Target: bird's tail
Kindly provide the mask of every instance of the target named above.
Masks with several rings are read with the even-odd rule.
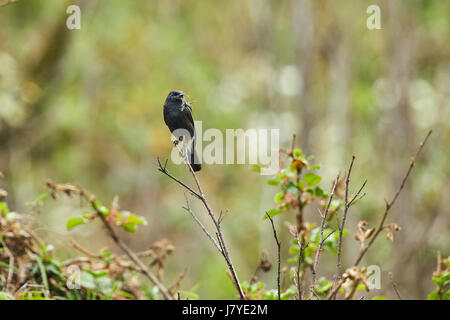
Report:
[[[194,139],[190,152],[190,164],[194,172],[200,171],[202,167],[201,166],[200,159],[199,159],[195,150],[195,141]]]

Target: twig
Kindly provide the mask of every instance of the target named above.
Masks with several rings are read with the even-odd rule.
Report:
[[[175,289],[179,288],[182,281],[186,276],[188,271],[188,270],[187,266],[180,275],[176,282],[171,286],[168,289],[169,292],[171,292]],[[179,291],[178,293],[178,301],[179,299]]]
[[[196,192],[190,187],[175,177],[171,174],[170,174],[166,168],[167,163],[167,159],[164,166],[162,166],[162,165],[159,158],[157,158],[158,164],[159,166],[158,171],[159,171],[163,173],[170,178],[175,181],[179,184],[185,188],[192,194],[196,197],[201,200],[201,195]]]
[[[403,300],[402,299],[398,290],[397,285],[393,279],[393,275],[392,272],[389,272],[389,278],[395,292],[399,300]]]
[[[184,161],[192,175],[194,179],[197,186],[198,192],[195,191],[184,183],[178,179],[173,176],[167,171],[166,166],[162,166],[158,158],[158,162],[159,166],[158,170],[166,175],[178,183],[190,192],[195,196],[202,202],[215,226],[217,233],[218,242],[221,248],[221,252],[227,264],[235,285],[241,299],[246,299],[233,264],[231,260],[225,240],[223,234],[221,226],[219,222],[211,208],[205,196],[197,176],[189,162],[186,158],[183,158]],[[179,152],[182,153],[178,145],[176,145]]]
[[[10,284],[12,280],[14,272],[14,265],[15,261],[14,256],[6,245],[4,241],[2,241],[2,246],[4,249],[9,258],[9,262],[8,273],[6,284],[6,288],[9,289]]]
[[[69,266],[74,264],[78,264],[89,263],[91,260],[89,258],[85,257],[80,257],[78,258],[70,259],[63,261],[63,265],[65,266]]]
[[[239,293],[241,299],[246,299],[244,294],[240,283],[238,279],[237,274],[233,265],[226,245],[221,226],[208,203],[207,199],[205,198],[204,193],[199,182],[198,178],[189,162],[185,158],[185,162],[194,178],[198,188],[201,199],[200,199],[203,203],[208,213],[213,221],[218,233],[219,241],[220,245],[222,249],[222,254],[224,257],[234,280],[237,289]]]
[[[73,248],[74,248],[87,256],[91,258],[98,259],[102,258],[101,257],[100,255],[94,254],[90,252],[84,248],[79,244],[72,238],[70,238],[70,242]]]
[[[186,202],[186,206],[181,208],[186,210],[193,218],[200,227],[202,230],[212,242],[217,249],[218,249],[221,254],[223,254],[222,249],[218,243],[211,234],[207,231],[206,227],[205,227],[194,213],[190,207],[188,198],[187,197],[185,193]]]
[[[281,300],[281,295],[280,276],[280,269],[281,265],[280,252],[280,247],[281,245],[278,239],[278,238],[275,226],[274,225],[273,219],[266,211],[266,215],[269,219],[271,223],[275,240],[277,245],[277,254],[278,258],[277,261],[278,265],[277,274],[277,284],[278,296],[278,300]]]
[[[383,229],[385,221],[388,215],[390,209],[394,204],[399,195],[403,189],[408,178],[415,164],[415,160],[420,153],[432,132],[432,130],[430,130],[424,140],[420,145],[415,155],[412,159],[409,167],[406,174],[403,179],[399,188],[390,202],[386,201],[386,208],[378,227],[374,234],[371,238],[367,246],[361,251],[354,264],[356,266],[358,265],[369,248]]]
[[[388,215],[390,210],[394,204],[399,195],[403,189],[414,166],[417,158],[421,152],[429,137],[432,133],[432,130],[430,130],[423,141],[421,143],[414,156],[411,160],[410,165],[403,179],[399,188],[394,195],[391,201],[389,202],[385,199],[386,207],[384,213],[376,230],[373,235],[370,239],[369,243],[361,250],[353,265],[353,266],[357,266],[361,261],[367,251],[384,228],[384,223]],[[344,281],[341,278],[336,285],[330,293],[327,299],[332,299],[337,293]]]
[[[166,300],[173,300],[173,298],[163,284],[159,281],[157,277],[151,273],[145,265],[133,251],[123,242],[120,239],[110,225],[103,214],[99,211],[94,201],[91,204],[94,209],[102,221],[109,233],[114,242],[115,242],[142,271],[150,280],[153,283],[157,286]]]
[[[49,179],[45,184],[55,192],[64,192],[69,195],[73,193],[77,194],[88,202],[94,210],[106,228],[109,234],[112,239],[136,265],[140,268],[142,273],[155,285],[156,285],[166,300],[173,300],[173,298],[163,284],[159,281],[157,277],[151,273],[143,262],[139,258],[137,254],[133,251],[123,242],[119,238],[103,214],[98,207],[94,197],[86,193],[81,187],[77,187],[70,185],[57,185],[53,184]]]
[[[324,241],[333,233],[331,233],[324,239],[323,235],[325,227],[326,220],[328,213],[334,194],[339,178],[340,175],[338,174],[333,184],[328,201],[328,203],[325,211],[323,215],[322,216],[321,228],[320,239],[318,248],[316,252],[315,258],[312,270],[312,278],[310,288],[310,299],[312,299],[315,294],[314,290],[316,278],[317,269],[319,261],[319,259],[322,248]]]
[[[301,283],[300,274],[301,268],[301,264],[303,257],[304,251],[309,245],[309,241],[305,246],[305,241],[303,237],[302,238],[302,242],[300,243],[299,237],[297,231],[296,238],[300,251],[299,254],[297,267],[296,274],[297,290],[298,296],[298,300],[302,300],[302,294]]]
[[[338,221],[339,227],[339,234],[338,243],[337,248],[338,246],[337,260],[333,286],[334,287],[336,286],[336,282],[339,280],[340,276],[341,257],[342,243],[342,238],[345,224],[348,211],[353,202],[359,195],[367,183],[366,179],[363,184],[359,190],[349,202],[348,200],[348,196],[350,180],[351,172],[354,164],[355,156],[352,156],[352,158],[347,175],[346,179],[345,190],[345,205],[344,209],[343,218],[340,225]],[[338,218],[338,215],[335,216]]]

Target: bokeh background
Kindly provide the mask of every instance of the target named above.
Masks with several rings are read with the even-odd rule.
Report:
[[[368,181],[365,198],[352,208],[347,224],[350,234],[344,242],[343,265],[351,265],[357,253],[358,243],[352,238],[360,219],[376,224],[384,209],[384,198],[390,198],[398,186],[419,143],[431,127],[434,132],[389,219],[402,227],[392,243],[380,237],[365,258],[364,265],[377,264],[382,269],[382,288],[364,296],[381,295],[396,298],[388,276],[391,271],[402,298],[425,298],[434,287],[431,278],[438,249],[445,257],[450,251],[449,183],[450,103],[450,2],[439,0],[384,1],[266,0],[235,1],[100,1],[22,0],[0,8],[0,169],[5,175],[1,185],[9,191],[8,202],[17,211],[26,213],[39,234],[54,244],[58,255],[68,258],[76,253],[69,243],[70,236],[92,251],[108,246],[116,250],[97,223],[69,232],[65,230],[66,220],[80,211],[77,201],[46,201],[38,214],[25,204],[45,191],[45,179],[50,178],[56,182],[78,182],[106,203],[119,194],[121,206],[146,217],[149,223],[135,234],[121,234],[132,248],[143,251],[160,238],[170,239],[176,249],[168,261],[164,276],[167,283],[173,283],[185,266],[190,270],[182,285],[184,291],[195,287],[201,298],[235,298],[235,290],[225,272],[227,266],[185,211],[183,191],[156,170],[156,157],[167,158],[171,151],[170,135],[163,122],[162,107],[166,95],[173,89],[184,90],[193,102],[194,118],[203,120],[203,128],[280,128],[281,143],[288,148],[293,131],[297,134],[299,147],[321,164],[322,186],[327,191],[335,174],[347,168],[353,154],[357,157],[352,176],[355,190],[366,177]],[[198,174],[215,211],[229,210],[223,225],[233,259],[241,280],[250,279],[263,249],[275,263],[276,253],[270,225],[262,220],[264,211],[274,207],[273,199],[276,189],[266,184],[268,178],[251,171],[248,165],[208,165]],[[282,259],[285,267],[290,237],[282,222],[294,220],[294,215],[285,214],[275,219],[282,238]],[[381,7],[382,30],[367,30],[367,7],[375,3]],[[71,4],[80,5],[82,13],[81,30],[68,30],[66,8]],[[324,255],[319,266],[321,275],[332,276],[336,257]],[[168,164],[173,173],[192,182],[186,168]],[[275,287],[276,270],[261,276],[270,286]],[[192,199],[192,206],[209,227],[204,209]],[[318,213],[313,210],[305,217],[310,221],[318,221]]]

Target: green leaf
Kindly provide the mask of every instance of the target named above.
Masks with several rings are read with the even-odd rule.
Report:
[[[448,258],[444,259],[444,264],[449,267],[450,267],[450,257],[446,257]]]
[[[67,230],[70,230],[79,225],[86,223],[86,219],[85,219],[82,217],[73,217],[68,220],[66,226]]]
[[[147,222],[145,218],[140,216],[138,216],[134,214],[130,214],[128,218],[128,223],[132,223],[144,225],[147,225]]]
[[[357,287],[357,291],[362,291],[366,290],[366,288],[364,284],[359,284]]]
[[[295,287],[292,286],[290,287],[280,294],[280,296],[281,300],[288,300],[288,299],[296,294],[297,290]]]
[[[281,203],[284,197],[284,192],[279,192],[281,193],[277,193],[274,198],[275,203]]]
[[[96,284],[95,279],[93,275],[85,271],[81,273],[79,278],[79,282],[82,287],[89,289],[94,289],[96,288]]]
[[[108,216],[110,213],[109,209],[100,202],[101,201],[96,200],[94,203],[94,208],[103,215],[106,216]]]
[[[293,153],[294,157],[297,157],[298,158],[302,156],[302,150],[298,148],[294,150]]]
[[[321,177],[313,173],[306,173],[304,177],[305,183],[308,185],[313,186],[319,183],[322,179]]]
[[[110,212],[108,208],[104,206],[100,206],[99,208],[98,206],[98,210],[102,215],[107,216],[111,213]]]
[[[284,170],[280,173],[276,175],[277,178],[281,180],[285,179],[287,175],[285,171],[285,169],[282,169]]]
[[[374,300],[389,300],[384,296],[382,296],[378,295],[380,296],[375,296],[371,299]]]
[[[108,271],[102,270],[91,270],[87,268],[83,268],[84,271],[90,274],[95,278],[99,278],[103,277],[108,276]]]
[[[282,210],[278,209],[270,209],[270,210],[266,212],[268,213],[264,215],[264,220],[268,219],[267,214],[271,217],[272,217],[279,214],[283,212]]]
[[[314,193],[316,197],[323,198],[325,199],[328,198],[328,194],[325,193],[321,187],[317,186],[316,186],[314,190]]]
[[[14,300],[14,298],[10,293],[6,292],[0,292],[0,300]]]
[[[118,225],[119,225],[125,229],[126,231],[133,232],[137,231],[137,226],[140,225],[147,225],[147,222],[144,217],[140,217],[128,211],[121,211],[120,214],[120,218],[118,221]]]
[[[296,199],[299,195],[299,191],[297,187],[296,186],[292,186],[288,188],[287,191],[288,192],[294,195],[294,196]]]
[[[5,215],[9,213],[9,209],[6,203],[4,202],[0,202],[0,213],[2,213],[2,211]]]
[[[137,230],[137,225],[134,223],[122,223],[121,226],[122,227],[127,231],[130,232],[136,232]]]
[[[261,171],[261,167],[260,166],[256,164],[252,164],[250,167],[251,170],[256,172],[260,172]]]
[[[274,289],[270,289],[272,290],[268,290],[265,294],[265,295],[264,299],[267,300],[278,300],[278,291]]]
[[[34,254],[34,256],[38,264],[45,290],[44,293],[45,297],[49,298],[49,285],[45,267],[43,261],[42,263],[42,259],[36,254]]]
[[[305,187],[305,186],[304,182],[300,180],[298,183],[298,187],[303,190]]]
[[[440,300],[440,297],[438,292],[437,291],[433,291],[428,295],[427,300]]]
[[[34,200],[30,202],[26,202],[25,206],[30,206],[35,207],[42,204],[42,201],[48,197],[49,195],[48,193],[44,193],[39,195],[34,199]]]
[[[445,272],[445,273],[435,277],[431,280],[435,283],[440,287],[443,287],[450,283],[450,272]]]
[[[272,179],[271,179],[267,181],[268,185],[271,185],[276,186],[280,185],[280,180],[275,178],[274,178]]]

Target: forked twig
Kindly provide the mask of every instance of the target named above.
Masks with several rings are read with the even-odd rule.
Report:
[[[278,266],[277,271],[277,284],[278,296],[278,300],[281,300],[281,293],[280,276],[281,258],[280,253],[281,249],[281,245],[277,235],[276,229],[274,225],[273,219],[266,211],[266,215],[270,221],[273,231],[275,242],[276,240],[277,248],[277,262]]]
[[[431,129],[421,143],[415,154],[411,160],[410,165],[398,189],[390,202],[385,200],[386,205],[384,213],[380,221],[378,226],[373,235],[370,239],[369,243],[360,250],[360,252],[353,265],[354,267],[358,266],[364,256],[373,243],[384,228],[384,224],[390,210],[395,203],[399,195],[403,189],[406,183],[415,164],[417,158],[421,152],[429,137],[432,133]],[[344,281],[340,279],[330,293],[327,299],[332,299],[337,293]]]
[[[163,167],[158,157],[158,162],[159,166],[158,170],[182,186],[195,196],[202,202],[216,229],[216,233],[219,245],[221,249],[220,251],[226,262],[232,277],[235,286],[239,294],[240,298],[244,300],[245,296],[242,287],[240,283],[235,269],[230,257],[221,226],[221,225],[217,217],[216,217],[207,200],[204,193],[197,176],[187,158],[183,158],[183,160],[187,166],[194,179],[197,186],[198,192],[195,191],[190,187],[172,175],[166,170],[166,165]],[[175,145],[180,153],[182,153],[178,145]]]
[[[328,213],[334,194],[339,178],[340,175],[338,174],[333,184],[329,197],[326,209],[322,216],[321,229],[319,244],[315,255],[314,263],[312,269],[312,276],[310,288],[310,300],[311,298],[312,300],[315,295],[314,287],[315,287],[316,276],[319,259],[322,249],[324,241],[334,232],[332,232],[328,234],[325,239],[323,235],[324,232],[326,220]]]
[[[192,216],[195,221],[200,227],[202,230],[207,236],[218,250],[221,254],[223,254],[221,246],[218,243],[211,234],[207,231],[206,227],[205,227],[194,213],[190,207],[189,201],[186,194],[185,193],[186,202],[186,206],[182,207],[184,209]]]
[[[350,178],[355,158],[353,155],[346,177],[345,190],[345,197],[344,199],[345,203],[343,217],[341,223],[338,222],[339,226],[339,231],[337,259],[336,268],[333,285],[334,288],[336,286],[336,282],[340,279],[341,253],[342,249],[342,239],[343,233],[348,211],[351,206],[355,200],[360,194],[364,188],[367,182],[366,179],[356,194],[352,198],[349,202],[348,197]],[[338,216],[336,214],[336,219]]]

